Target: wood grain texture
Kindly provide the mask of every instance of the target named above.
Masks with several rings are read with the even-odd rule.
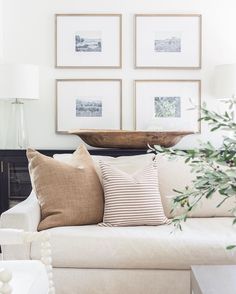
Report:
[[[87,130],[80,129],[76,130],[72,130],[67,133],[77,135],[87,144],[94,147],[107,148],[146,149],[148,148],[148,144],[151,146],[156,145],[160,145],[164,147],[171,147],[175,145],[185,136],[194,133],[192,132],[179,131],[171,132],[143,131],[105,130]]]

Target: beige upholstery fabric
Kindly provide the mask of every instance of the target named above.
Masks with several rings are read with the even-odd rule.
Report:
[[[183,158],[179,158],[174,160],[169,160],[168,156],[158,155],[157,154],[159,184],[162,201],[166,216],[171,218],[170,212],[172,208],[172,204],[171,200],[176,194],[172,189],[183,190],[185,186],[191,186],[191,181],[195,178],[195,174],[191,173],[191,167],[185,163]],[[191,212],[190,217],[210,217],[215,216],[219,217],[232,216],[230,209],[235,206],[235,199],[231,199],[225,202],[221,207],[217,208],[215,207],[222,201],[222,197],[219,193],[215,193],[213,197],[209,199],[203,199],[199,204],[197,208]],[[181,213],[181,209],[177,211],[175,211],[174,215],[177,215]]]
[[[107,156],[103,156],[93,155],[92,157],[95,164],[95,167],[101,182],[102,184],[102,176],[100,167],[99,163],[101,159],[104,162],[108,163],[117,168],[129,174],[131,174],[141,169],[152,162],[156,155],[152,154],[142,154],[144,155],[125,156],[115,157]],[[68,153],[64,154],[54,154],[54,159],[55,159],[62,162],[68,163],[71,159],[72,154],[66,154]]]
[[[25,231],[37,231],[37,228],[40,221],[40,207],[38,201],[34,192],[32,191],[29,197],[25,200],[19,203],[15,206],[1,214],[0,223],[0,228],[8,228],[21,229]],[[1,248],[3,255],[6,260],[10,260],[29,259],[30,257],[30,244],[20,245],[2,245]]]
[[[189,269],[192,264],[236,264],[236,251],[232,251],[226,250],[226,246],[230,244],[236,244],[236,228],[232,226],[232,222],[233,218],[191,218],[183,227],[183,231],[177,231],[171,234],[173,227],[169,225],[155,226],[117,227],[99,227],[98,225],[71,227],[54,228],[49,230],[52,235],[51,241],[52,245],[52,254],[54,267],[95,268],[113,268],[122,269],[127,268],[134,269]],[[39,258],[40,254],[38,245],[34,243],[32,247],[31,255],[33,259]]]
[[[124,156],[117,157],[99,156],[92,156],[93,159],[95,164],[96,170],[100,179],[101,183],[102,181],[102,175],[100,167],[100,163],[101,159],[102,161],[111,165],[119,169],[124,172],[129,173],[127,174],[132,174],[143,168],[149,164],[154,160],[155,156],[154,154],[142,154],[144,155]]]
[[[59,294],[116,294],[190,294],[190,271],[162,270],[139,270],[135,269],[129,270],[97,269],[90,269],[56,268],[53,271],[53,276],[56,288],[56,293]]]
[[[102,161],[100,161],[100,166],[102,174],[104,189],[105,204],[103,221],[102,225],[109,226],[121,226],[144,225],[160,225],[168,222],[163,210],[159,189],[157,173],[157,162],[154,161],[132,174],[128,174],[113,166]]]
[[[45,156],[34,150],[28,149],[27,156],[29,160],[29,167],[32,184],[38,198],[41,209],[41,221],[38,227],[38,231],[53,227],[61,226],[78,225],[93,224],[102,221],[103,213],[103,191],[92,160],[86,148],[82,145],[74,153],[69,164],[57,161],[52,158]]]
[[[170,212],[172,208],[171,198],[173,198],[176,194],[172,189],[182,190],[185,186],[190,185],[195,176],[195,175],[191,173],[191,169],[188,165],[184,163],[184,159],[180,158],[175,160],[169,160],[167,156],[157,155],[158,165],[158,174],[160,190],[163,205],[166,216],[170,218],[171,216]],[[101,171],[99,167],[99,160],[102,160],[130,174],[138,170],[153,160],[154,156],[153,154],[143,154],[145,155],[130,156],[126,156],[115,158],[107,156],[92,156],[95,163],[96,169],[100,179],[102,181]],[[216,207],[223,197],[216,193],[211,199],[205,199],[199,204],[197,209],[192,212],[190,216],[193,217],[232,216],[230,210],[234,204],[234,199],[227,200],[221,207],[217,208]],[[71,158],[71,154],[55,154],[54,157],[58,160],[68,162]],[[177,215],[182,212],[179,210],[173,215]]]

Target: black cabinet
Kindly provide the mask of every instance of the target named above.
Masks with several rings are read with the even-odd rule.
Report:
[[[32,188],[29,174],[28,169],[28,161],[26,157],[26,150],[0,150],[0,210],[0,214],[6,210],[27,198],[30,193]],[[70,153],[74,150],[41,150],[39,151],[46,155],[51,156],[56,153]]]
[[[25,162],[23,158],[18,158],[12,157],[14,158],[11,158],[7,161],[3,160],[3,170],[5,174],[4,177],[5,178],[4,182],[7,185],[3,185],[4,190],[7,197],[3,197],[3,209],[11,207],[17,203],[18,202],[24,200],[31,190],[31,186],[30,179],[27,166],[27,162]]]
[[[1,169],[1,175],[0,198],[0,211],[1,213],[11,207],[18,202],[24,200],[29,194],[31,187],[29,175],[27,165],[27,161],[25,156],[15,156],[14,154],[10,155],[5,153],[3,157],[0,153]]]
[[[26,150],[0,150],[0,214],[16,204],[21,201],[27,198],[30,193],[32,188],[29,174],[28,169],[28,161],[26,157]],[[145,150],[109,149],[92,149],[88,151],[93,155],[104,155],[117,157],[118,156],[125,156],[143,154],[145,153]],[[52,156],[56,153],[72,153],[74,150],[38,150],[42,153],[48,156]]]

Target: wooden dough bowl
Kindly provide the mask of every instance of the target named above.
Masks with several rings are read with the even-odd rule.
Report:
[[[150,146],[159,145],[166,147],[171,147],[175,145],[185,136],[193,133],[194,132],[172,131],[167,132],[155,131],[141,131],[109,130],[93,130],[79,129],[69,131],[70,134],[73,134],[78,136],[87,144],[94,147],[107,148],[115,148],[138,149],[147,149],[149,144]]]

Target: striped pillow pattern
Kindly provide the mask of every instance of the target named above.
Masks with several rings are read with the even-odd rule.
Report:
[[[100,161],[100,167],[102,172],[104,188],[105,202],[105,207],[102,226],[127,226],[150,225],[160,225],[169,222],[164,213],[159,190],[157,164],[156,160],[144,168],[131,175],[124,172],[104,162]]]

